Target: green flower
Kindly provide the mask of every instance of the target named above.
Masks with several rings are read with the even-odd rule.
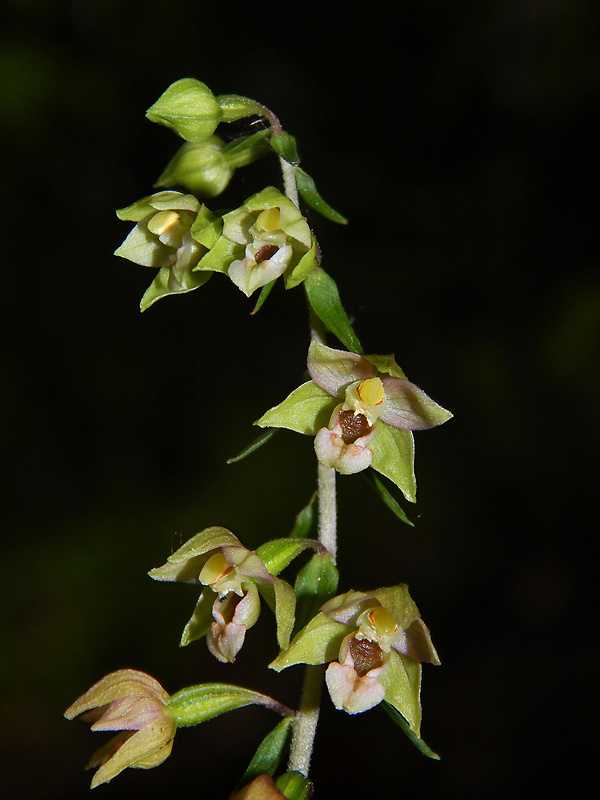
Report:
[[[65,717],[70,720],[82,714],[84,719],[92,721],[91,730],[96,731],[122,731],[94,753],[87,767],[99,767],[91,783],[92,788],[109,781],[127,767],[147,769],[160,765],[170,754],[177,725],[168,709],[169,695],[155,679],[145,673],[129,669],[123,669],[105,676],[72,704],[65,713]]]
[[[193,270],[219,236],[219,220],[192,195],[173,191],[163,191],[142,199],[127,207],[117,211],[117,216],[123,220],[133,221],[137,223],[120,247],[115,251],[116,255],[147,267],[159,268],[158,274],[144,295],[140,305],[142,311],[164,296],[192,291],[205,283],[211,275]]]
[[[411,502],[415,501],[416,484],[414,473],[414,445],[412,431],[427,429],[441,424],[453,417],[451,413],[437,404],[418,387],[408,380],[392,356],[370,355],[365,356],[331,348],[315,340],[310,345],[307,363],[309,373],[312,379],[295,390],[282,403],[266,412],[255,424],[261,427],[280,427],[315,436],[315,450],[319,462],[344,474],[354,474],[370,466],[393,481]]]
[[[366,592],[351,591],[333,598],[322,606],[320,611],[294,638],[287,649],[280,653],[270,666],[278,671],[298,663],[319,664],[330,662],[326,674],[326,681],[334,706],[351,714],[363,712],[386,700],[401,713],[415,733],[419,734],[421,715],[420,702],[421,662],[440,663],[429,633],[405,584]]]
[[[171,555],[163,566],[151,570],[148,574],[155,580],[186,582],[205,586],[195,610],[184,630],[181,641],[182,646],[205,636],[209,650],[220,662],[233,662],[244,643],[246,631],[257,622],[261,608],[260,595],[275,612],[277,624],[277,637],[281,648],[287,646],[294,622],[295,595],[291,586],[271,573],[260,556],[244,547],[234,534],[222,527],[211,527],[197,534]],[[308,546],[304,543],[297,548]]]
[[[202,271],[216,271],[226,273],[235,285],[247,296],[283,275],[286,288],[292,288],[302,282],[310,272],[318,266],[316,259],[316,243],[306,220],[292,201],[272,186],[267,188],[248,199],[243,206],[224,215],[222,235],[210,252],[201,260],[196,269]]]

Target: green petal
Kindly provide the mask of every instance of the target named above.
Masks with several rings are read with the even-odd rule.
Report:
[[[312,381],[308,381],[292,392],[283,402],[269,410],[258,420],[254,424],[260,427],[273,427],[284,428],[307,435],[315,435],[320,428],[327,426],[332,413],[338,401],[318,386]]]
[[[202,258],[193,270],[200,271],[211,271],[224,273],[226,274],[232,261],[240,259],[244,257],[244,246],[232,241],[223,235],[221,235],[212,247]]]
[[[184,274],[184,282],[177,287],[173,287],[171,278],[172,274],[171,269],[166,266],[160,269],[158,274],[143,296],[140,305],[141,311],[144,311],[160,299],[166,296],[185,293],[189,292],[205,284],[210,277],[212,273],[196,273],[186,270]]]
[[[156,236],[149,231],[145,223],[139,222],[131,231],[120,247],[115,250],[114,255],[127,259],[133,262],[144,266],[160,268],[166,263],[171,254],[170,249],[159,241]]]
[[[293,288],[303,282],[311,272],[318,269],[319,265],[316,256],[316,241],[314,241],[309,251],[302,256],[289,273],[285,274],[285,288],[289,289]]]
[[[186,646],[192,642],[205,636],[211,626],[213,620],[212,609],[216,597],[216,593],[206,588],[201,594],[192,616],[184,628],[180,642],[180,646]]]
[[[376,432],[369,445],[374,454],[371,467],[389,479],[400,488],[408,502],[416,502],[416,480],[414,472],[414,441],[412,432],[395,428],[379,420],[376,424]]]

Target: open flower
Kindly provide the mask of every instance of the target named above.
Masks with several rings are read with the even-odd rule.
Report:
[[[204,284],[210,278],[210,273],[194,272],[194,268],[218,238],[219,224],[215,216],[192,195],[173,191],[161,191],[116,212],[119,218],[137,223],[115,254],[144,266],[159,268],[158,274],[142,298],[140,309],[144,310],[162,297],[172,294],[188,292]]]
[[[212,250],[203,257],[196,270],[223,271],[246,296],[284,275],[286,289],[298,285],[317,265],[315,254],[316,245],[307,222],[293,202],[274,187],[269,187],[251,197],[239,208],[224,215],[222,235]]]
[[[363,355],[334,349],[313,339],[309,349],[307,364],[311,379],[292,392],[283,402],[266,412],[255,424],[261,427],[280,427],[315,436],[315,449],[319,462],[344,474],[356,473],[370,466],[393,481],[411,502],[415,501],[416,483],[414,475],[414,444],[412,432],[440,425],[452,417],[451,413],[437,404],[406,377],[391,355]]]
[[[170,755],[177,726],[167,708],[169,695],[155,679],[145,673],[129,669],[123,669],[105,676],[70,706],[65,713],[65,717],[70,720],[82,714],[84,719],[92,721],[91,731],[123,731],[94,753],[87,767],[99,767],[91,783],[92,788],[109,781],[127,767],[148,769],[159,765]]]
[[[385,699],[401,713],[415,732],[419,733],[421,715],[420,702],[421,662],[440,663],[429,633],[405,584],[366,592],[351,591],[333,598],[322,606],[320,611],[298,634],[270,666],[278,671],[296,663],[319,664],[330,662],[326,672],[326,681],[332,701],[337,708],[351,714],[363,712],[373,707]]]
[[[295,598],[293,589],[284,581],[269,572],[260,556],[244,547],[234,534],[222,527],[211,527],[197,534],[171,555],[163,566],[151,570],[148,574],[154,579],[164,581],[177,581],[203,585],[204,589],[193,614],[183,632],[181,644],[185,645],[206,635],[209,650],[220,662],[233,662],[244,643],[246,631],[257,622],[261,608],[260,595],[276,614],[278,641],[281,647],[287,646],[294,622]]]

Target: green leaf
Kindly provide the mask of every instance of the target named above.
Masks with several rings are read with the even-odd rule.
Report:
[[[243,155],[247,149],[254,149],[262,151],[269,152],[266,141],[272,131],[268,128],[267,129],[258,131],[252,135],[240,137],[229,142],[223,149],[224,156],[236,166],[238,167],[237,158],[247,158]],[[249,162],[244,160],[244,164]]]
[[[178,727],[185,727],[199,724],[235,709],[250,705],[262,705],[283,715],[287,715],[291,711],[270,697],[238,686],[214,683],[187,687],[172,695],[167,704],[167,708],[174,718]]]
[[[415,526],[405,513],[397,501],[385,486],[379,477],[371,471],[364,471],[362,474],[379,496],[384,503],[400,521],[411,526]]]
[[[300,569],[297,575],[294,588],[297,600],[296,615],[296,628],[299,629],[303,627],[316,615],[323,604],[335,595],[339,580],[339,573],[330,553],[316,553],[305,566]]]
[[[374,454],[373,460],[371,464],[372,468],[389,479],[400,488],[407,500],[412,503],[416,502],[416,480],[414,472],[414,438],[411,432],[395,428],[379,420],[376,424],[376,432],[369,445]]]
[[[248,446],[240,453],[236,456],[228,459],[227,464],[237,463],[253,453],[265,444],[277,433],[277,429],[271,429],[262,433]]]
[[[327,426],[332,413],[338,401],[318,386],[312,381],[308,381],[296,389],[280,404],[270,409],[258,420],[254,424],[260,427],[273,427],[284,428],[308,435],[315,435],[320,428]]]
[[[311,272],[307,277],[304,283],[310,305],[316,314],[330,332],[336,336],[348,349],[355,353],[362,354],[363,350],[355,333],[345,310],[342,305],[336,283],[321,267]]]
[[[195,79],[187,78],[174,82],[146,112],[147,119],[172,129],[183,139],[193,142],[200,142],[213,134],[222,117],[223,113],[219,104],[210,90],[206,85]]]
[[[250,315],[256,314],[261,308],[265,302],[277,282],[277,278],[264,286],[262,288],[254,308]]]
[[[278,767],[291,738],[292,718],[284,718],[265,737],[259,746],[241,780],[239,785],[242,786],[248,783],[259,775],[265,773],[273,775]]]
[[[307,800],[311,797],[313,790],[313,786],[310,780],[298,771],[289,771],[280,776],[276,781],[275,785],[287,800]]]
[[[215,98],[222,112],[222,121],[230,123],[249,116],[264,116],[264,107],[256,101],[239,95],[227,94],[229,95],[220,95]]]
[[[285,537],[266,542],[257,548],[255,552],[262,560],[271,575],[277,575],[291,563],[294,559],[308,548],[324,551],[324,547],[316,540],[304,538],[297,538]]]
[[[339,224],[347,224],[348,220],[342,215],[334,209],[321,197],[311,176],[301,168],[297,167],[296,172],[296,182],[299,194],[308,205],[328,219]]]
[[[298,155],[296,141],[293,136],[286,132],[283,131],[278,133],[274,133],[270,139],[270,144],[279,156],[292,165],[297,166],[300,160]]]
[[[308,537],[312,536],[316,539],[317,507],[317,493],[314,492],[309,502],[296,516],[294,526],[289,537],[297,538]]]
[[[402,730],[423,755],[434,760],[440,760],[440,756],[430,749],[427,745],[410,727],[407,722],[397,709],[384,700],[380,706]]]

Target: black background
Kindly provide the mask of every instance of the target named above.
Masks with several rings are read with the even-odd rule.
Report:
[[[0,770],[7,797],[86,798],[90,776],[82,768],[100,736],[61,718],[65,708],[104,673],[127,666],[153,673],[170,692],[204,680],[239,682],[295,704],[301,668],[276,675],[263,668],[274,655],[272,623],[264,614],[234,666],[219,667],[200,642],[179,650],[179,634],[196,601],[193,588],[152,583],[144,574],[192,534],[213,523],[228,526],[250,546],[286,533],[315,486],[311,441],[284,432],[252,458],[232,467],[224,463],[255,436],[250,423],[300,383],[308,340],[302,292],[274,291],[261,314],[221,275],[195,293],[162,301],[141,316],[136,306],[151,278],[147,270],[111,256],[129,229],[113,212],[146,194],[179,143],[173,133],[145,121],[144,112],[174,79],[193,75],[219,93],[248,94],[272,108],[298,140],[302,161],[325,197],[351,220],[345,229],[310,215],[325,257],[367,352],[394,352],[408,376],[456,416],[442,428],[416,435],[419,502],[410,512],[416,528],[399,525],[359,476],[339,480],[341,590],[407,582],[434,637],[444,665],[423,668],[423,737],[443,758],[438,764],[423,758],[380,711],[346,718],[325,699],[313,762],[317,796],[522,797],[565,779],[574,795],[592,764],[592,721],[597,713],[595,562],[599,379],[600,293],[594,181],[600,80],[597,3],[520,0],[412,1],[335,10],[180,2],[9,0],[0,37],[0,121],[2,125],[3,271],[2,443],[5,478],[1,635]],[[245,709],[177,735],[172,757],[155,771],[127,771],[99,791],[107,796],[227,796],[273,719],[267,711]],[[239,172],[226,197],[236,202],[279,176],[263,163]]]

